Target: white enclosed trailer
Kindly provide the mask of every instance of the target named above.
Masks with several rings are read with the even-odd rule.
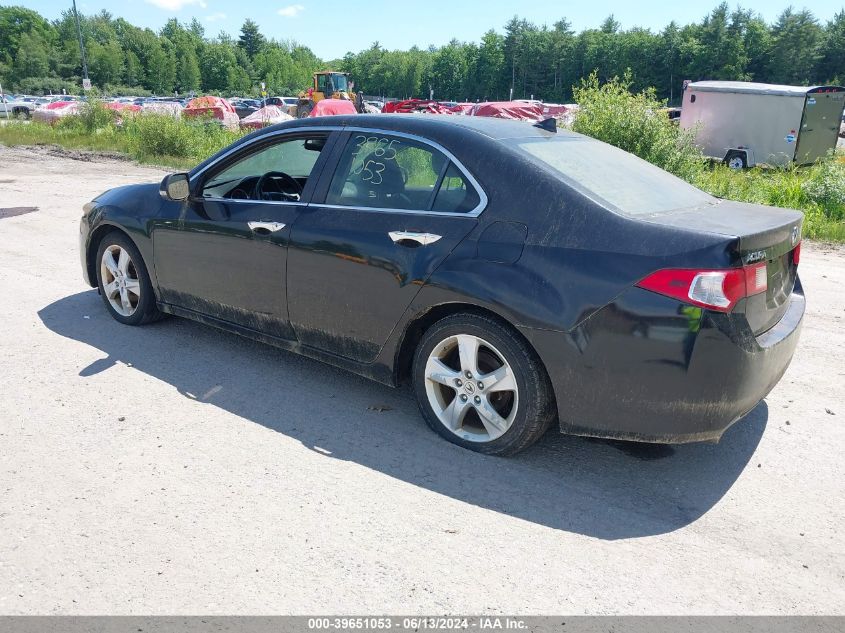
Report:
[[[684,92],[680,123],[681,128],[696,130],[697,142],[707,156],[726,163],[733,168],[749,167],[759,163],[782,166],[791,163],[810,164],[836,147],[839,125],[845,106],[845,87],[833,86],[804,87],[729,81],[701,81],[687,84]]]

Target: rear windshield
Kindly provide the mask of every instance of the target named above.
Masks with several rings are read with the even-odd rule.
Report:
[[[531,156],[555,170],[588,195],[626,215],[633,216],[643,216],[676,209],[693,207],[716,202],[715,198],[667,172],[635,156],[608,144],[587,138],[558,137],[514,139],[516,145]]]

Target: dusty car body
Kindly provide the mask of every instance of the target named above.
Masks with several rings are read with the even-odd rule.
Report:
[[[765,397],[786,370],[798,341],[805,301],[798,276],[802,215],[795,211],[721,201],[622,151],[571,132],[554,132],[530,123],[477,117],[418,117],[402,115],[357,115],[292,121],[251,134],[182,175],[171,175],[161,183],[111,189],[87,205],[80,227],[80,252],[85,281],[99,288],[110,311],[121,323],[138,324],[161,313],[183,316],[315,358],[393,386],[411,380],[426,422],[448,440],[485,453],[509,454],[528,446],[553,422],[565,433],[659,442],[714,440]],[[112,276],[112,252],[134,263],[135,276]],[[298,156],[281,175],[258,159],[272,152],[274,169],[285,163],[279,156]],[[133,296],[127,285],[146,290]]]

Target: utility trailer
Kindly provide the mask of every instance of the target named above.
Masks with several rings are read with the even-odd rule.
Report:
[[[706,156],[723,162],[733,169],[740,169],[762,163],[781,166],[793,163],[801,165],[812,163],[836,147],[839,125],[845,106],[845,87],[837,86],[804,87],[732,81],[701,81],[688,83],[684,91],[680,122],[682,128],[696,130],[696,140]]]

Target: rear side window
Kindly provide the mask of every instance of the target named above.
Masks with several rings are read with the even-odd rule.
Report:
[[[330,185],[326,204],[355,207],[462,213],[473,211],[480,202],[479,194],[459,168],[442,152],[426,144],[402,137],[369,133],[358,133],[351,135]]]
[[[550,167],[565,177],[579,188],[611,206],[623,214],[636,217],[677,209],[715,203],[716,199],[673,175],[631,154],[590,138],[547,138],[515,139],[516,146],[534,158]]]
[[[435,198],[432,210],[444,212],[469,212],[476,208],[480,202],[479,195],[463,174],[454,164],[450,163]]]

